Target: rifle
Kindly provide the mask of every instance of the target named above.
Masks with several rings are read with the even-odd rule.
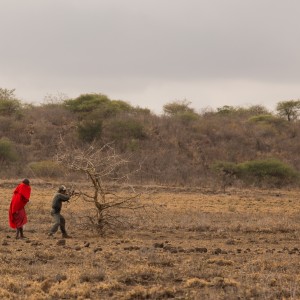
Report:
[[[76,196],[80,196],[81,193],[77,191],[76,191],[72,188],[68,190],[67,191],[67,195],[69,195],[71,197]]]

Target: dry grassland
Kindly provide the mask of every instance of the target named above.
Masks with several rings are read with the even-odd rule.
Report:
[[[7,216],[13,185],[0,187],[1,238],[0,257],[0,299],[300,299],[300,242],[300,213],[299,191],[251,190],[245,191],[233,190],[226,194],[186,190],[167,190],[157,189],[143,195],[140,202],[149,205],[148,209],[138,214],[128,213],[127,218],[133,226],[101,237],[86,227],[82,216],[89,215],[90,207],[85,203],[77,199],[64,206],[62,213],[67,221],[67,228],[72,239],[61,240],[59,233],[53,239],[47,236],[52,220],[49,212],[54,189],[49,187],[32,186],[31,202],[27,208],[29,221],[24,230],[27,239],[15,241],[14,232],[8,226]]]

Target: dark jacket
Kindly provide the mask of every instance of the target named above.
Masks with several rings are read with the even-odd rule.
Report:
[[[70,196],[65,194],[60,193],[56,193],[53,199],[52,204],[53,213],[60,213],[62,206],[62,202],[65,202],[69,200],[70,198]]]

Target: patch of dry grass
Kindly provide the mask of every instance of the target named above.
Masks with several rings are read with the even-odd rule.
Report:
[[[33,184],[31,202],[27,209],[29,221],[24,230],[27,240],[14,240],[14,231],[8,228],[8,209],[13,187],[1,187],[0,192],[1,237],[0,258],[0,299],[202,299],[300,299],[299,254],[300,210],[299,191],[233,190],[226,194],[202,193],[182,190],[173,194],[170,190],[143,195],[140,201],[149,206],[146,212],[135,214],[127,212],[123,215],[133,226],[101,237],[85,226],[85,220],[78,217],[88,214],[92,207],[78,200],[64,206],[62,212],[66,219],[68,232],[74,237],[59,246],[60,234],[51,239],[46,235],[51,226],[50,206],[54,190],[51,185],[42,186]]]

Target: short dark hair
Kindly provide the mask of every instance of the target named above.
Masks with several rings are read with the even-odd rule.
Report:
[[[23,179],[22,183],[27,184],[25,185],[30,185],[30,183],[29,179],[25,178],[26,179]]]

